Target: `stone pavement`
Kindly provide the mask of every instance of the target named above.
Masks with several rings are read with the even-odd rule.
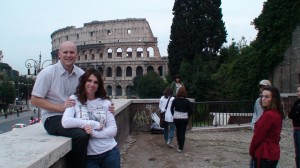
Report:
[[[250,157],[248,153],[249,145],[251,141],[253,133],[249,126],[223,127],[199,128],[194,128],[186,134],[186,141],[183,153],[177,153],[176,150],[168,147],[163,143],[163,134],[138,133],[134,133],[129,136],[126,143],[121,147],[122,164],[122,168],[140,167],[150,168],[151,167],[178,168],[248,168]],[[280,144],[281,146],[281,157],[279,161],[279,168],[295,168],[291,120],[285,118],[282,131]]]

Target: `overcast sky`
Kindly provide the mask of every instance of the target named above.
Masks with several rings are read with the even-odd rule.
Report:
[[[117,19],[134,18],[146,18],[150,25],[154,36],[158,38],[158,46],[162,56],[167,56],[167,50],[170,34],[170,29],[173,17],[172,10],[174,4],[174,0],[113,0],[106,1],[100,0],[87,0],[83,1],[77,0],[51,0],[46,1],[36,0],[1,0],[0,11],[0,50],[2,50],[4,57],[2,62],[7,63],[14,69],[18,71],[23,75],[27,74],[27,69],[24,62],[28,59],[33,59],[37,60],[41,51],[43,61],[51,58],[51,40],[50,36],[54,31],[68,26],[83,27],[83,24],[96,20],[101,21]],[[264,0],[223,0],[221,5],[223,17],[228,35],[227,40],[229,43],[233,37],[237,42],[243,35],[248,42],[254,40],[257,32],[250,23],[255,17],[258,17],[262,10]]]

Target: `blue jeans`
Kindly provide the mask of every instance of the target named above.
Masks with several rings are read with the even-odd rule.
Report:
[[[119,149],[116,145],[113,149],[98,155],[91,155],[87,156],[87,161],[86,168],[120,168],[120,154]]]
[[[172,122],[166,122],[164,130],[164,136],[165,142],[166,144],[169,140],[169,142],[173,142],[175,127],[174,123]]]
[[[295,156],[296,168],[300,168],[300,130],[298,129],[294,129],[293,134],[294,142],[295,152]]]

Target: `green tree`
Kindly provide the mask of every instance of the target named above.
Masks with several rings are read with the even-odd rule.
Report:
[[[201,0],[176,0],[174,4],[173,11],[174,16],[173,21],[171,28],[170,42],[168,46],[169,70],[171,77],[179,73],[179,68],[181,63],[185,60],[189,63],[192,63],[196,56],[201,56],[205,59],[210,60],[214,58],[217,54],[223,43],[226,42],[226,34],[225,25],[222,20],[221,5],[221,0],[209,0],[205,1]]]
[[[0,83],[0,99],[2,104],[12,104],[14,103],[15,97],[14,87],[12,83],[8,81],[5,80]]]
[[[179,73],[184,83],[186,88],[187,88],[188,96],[191,97],[195,98],[196,101],[213,100],[214,100],[215,91],[214,90],[214,83],[211,77],[211,73],[215,66],[215,61],[212,61],[206,62],[201,58],[203,57],[196,57],[193,63],[191,64],[186,61],[184,61],[181,65],[180,69],[180,73]],[[193,70],[191,72],[191,68],[192,66]]]
[[[219,62],[222,62],[216,73],[214,73],[212,77],[215,83],[215,89],[217,94],[216,96],[217,100],[234,100],[249,99],[253,99],[257,96],[258,92],[257,85],[258,81],[257,80],[259,75],[258,66],[258,55],[256,51],[252,45],[247,46],[242,43],[243,37],[239,43],[234,42],[230,46],[222,48],[220,54]]]
[[[296,28],[300,23],[300,0],[269,0],[264,3],[264,6],[262,12],[258,17],[254,19],[253,23],[258,32],[254,45],[255,50],[257,50],[259,55],[259,70],[261,73],[261,78],[268,78],[273,74],[273,70],[283,59],[284,54],[291,43],[292,39],[292,34]]]
[[[142,76],[141,78],[136,81],[137,87],[137,91],[141,99],[142,98],[159,98],[161,97],[166,86],[166,82],[156,73],[154,71],[147,73],[148,74]]]
[[[6,63],[0,63],[0,68],[1,72],[3,70],[9,71],[13,69]]]

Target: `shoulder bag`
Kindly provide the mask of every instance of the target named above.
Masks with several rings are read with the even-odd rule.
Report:
[[[165,107],[165,111],[160,113],[160,127],[163,128],[164,128],[166,123],[165,120],[165,114],[167,110],[168,104],[171,97],[170,96]]]

